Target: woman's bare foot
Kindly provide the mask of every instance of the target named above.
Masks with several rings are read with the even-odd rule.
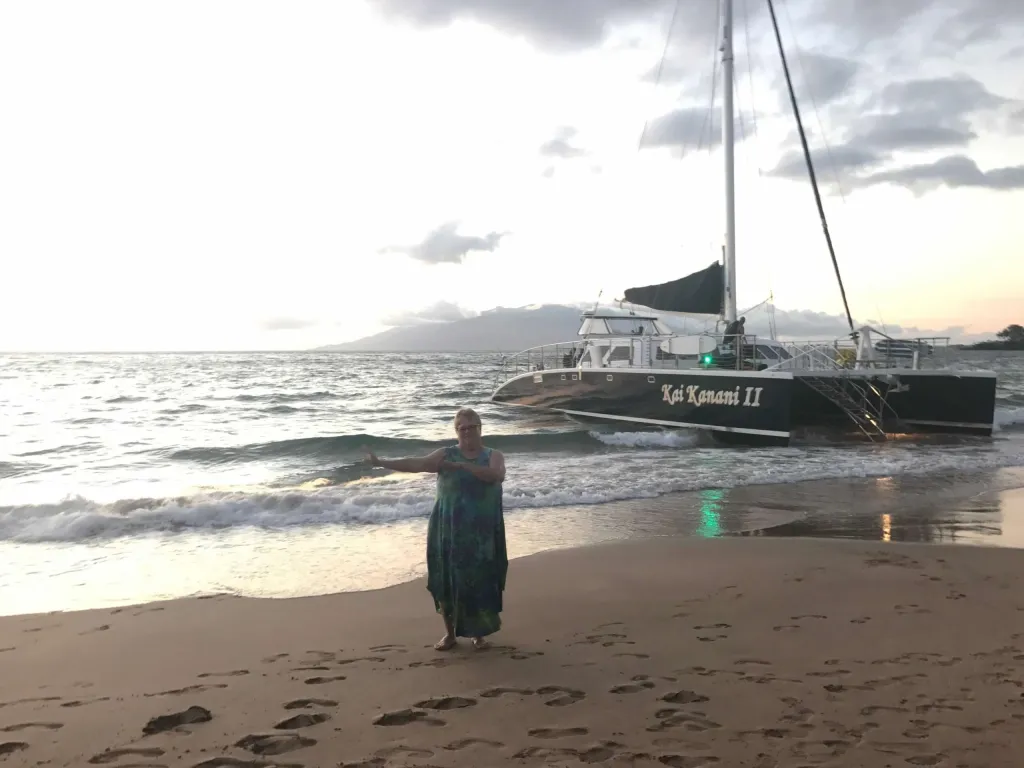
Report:
[[[445,634],[438,642],[434,644],[434,648],[439,651],[448,651],[456,645],[456,640],[451,634]]]
[[[477,637],[472,640],[474,647],[478,650],[482,650],[488,648],[490,644],[484,637]]]

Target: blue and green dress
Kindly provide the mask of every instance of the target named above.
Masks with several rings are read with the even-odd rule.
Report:
[[[508,565],[503,517],[502,483],[484,483],[467,471],[438,472],[436,500],[429,519],[427,538],[428,589],[433,598],[437,612],[452,620],[457,637],[483,637],[498,631],[501,626],[500,615]],[[484,448],[475,459],[466,458],[456,445],[445,450],[442,460],[488,466],[492,449]]]

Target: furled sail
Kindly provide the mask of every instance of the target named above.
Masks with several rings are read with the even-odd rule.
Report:
[[[722,314],[724,306],[724,267],[717,261],[705,269],[666,283],[627,289],[624,295],[626,301],[660,311],[715,315]]]

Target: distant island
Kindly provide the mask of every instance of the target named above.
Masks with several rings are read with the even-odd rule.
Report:
[[[971,345],[965,345],[963,349],[981,350],[1024,351],[1024,326],[1013,324],[996,333],[997,339],[979,342]]]
[[[530,307],[510,308],[499,307],[468,318],[443,322],[428,322],[391,328],[380,333],[349,342],[318,347],[315,351],[347,352],[515,352],[535,346],[577,339],[582,308],[564,305],[535,305]]]

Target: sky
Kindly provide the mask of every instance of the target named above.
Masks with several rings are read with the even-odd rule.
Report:
[[[469,315],[498,306],[614,300],[630,287],[676,279],[720,259],[724,228],[724,176],[720,134],[721,81],[712,89],[719,9],[716,0],[352,0],[342,2],[17,0],[0,5],[0,276],[0,350],[121,350],[300,349],[355,339],[396,325]],[[777,0],[776,9],[840,267],[854,319],[975,337],[1021,321],[1024,275],[1024,136],[1024,4],[995,0]],[[771,297],[781,310],[833,318],[844,310],[802,158],[765,1],[735,0],[737,285],[740,310]]]

